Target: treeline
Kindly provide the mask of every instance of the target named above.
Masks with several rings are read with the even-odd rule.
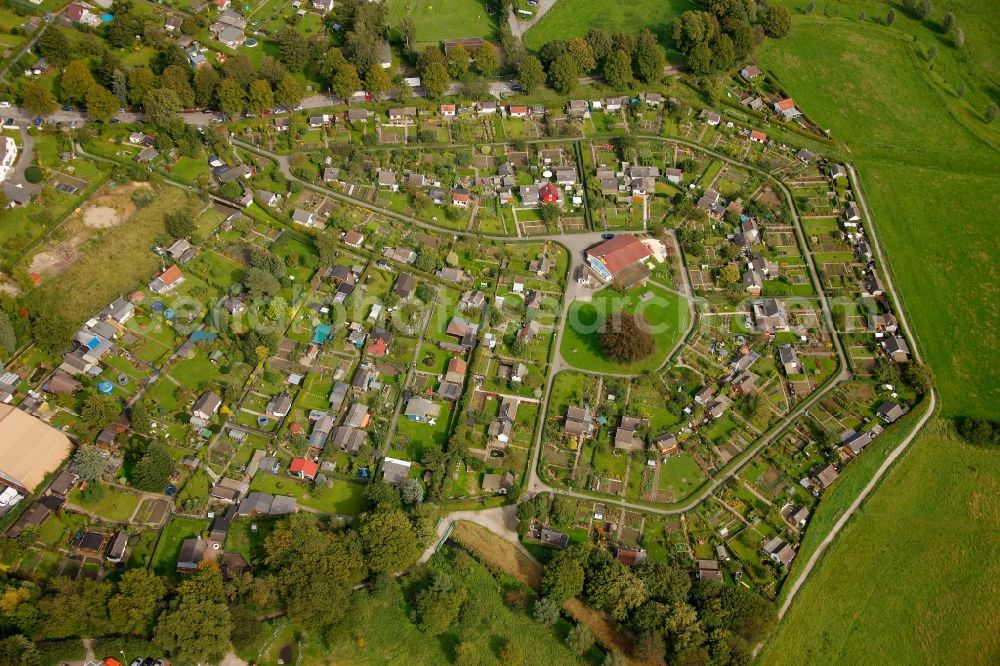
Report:
[[[696,75],[705,75],[727,71],[746,61],[757,45],[767,38],[781,38],[787,36],[791,28],[791,16],[787,7],[776,5],[759,7],[754,0],[708,0],[704,3],[707,10],[690,10],[683,13],[673,21],[672,36],[676,46],[687,58],[689,66]]]
[[[259,550],[250,559],[254,569],[224,580],[216,563],[203,563],[199,571],[176,581],[143,568],[129,570],[117,581],[72,580],[64,577],[38,581],[24,580],[0,572],[0,664],[41,665],[33,642],[71,638],[119,636],[151,641],[176,663],[218,663],[231,648],[243,649],[258,644],[265,629],[257,617],[283,612],[302,633],[329,645],[347,629],[357,628],[352,588],[363,581],[384,581],[390,574],[410,568],[434,536],[438,509],[410,492],[402,496],[396,488],[377,481],[366,489],[367,510],[354,527],[344,528],[310,514],[298,514],[276,521]],[[29,540],[0,539],[0,547],[10,551],[27,548],[34,535]]]
[[[644,661],[691,665],[702,664],[724,665],[750,663],[753,647],[763,637],[777,618],[773,605],[748,589],[712,581],[692,581],[688,573],[667,562],[646,560],[632,567],[621,564],[607,549],[589,546],[570,546],[557,554],[545,567],[542,579],[542,592],[545,596],[536,604],[536,619],[543,621],[548,605],[556,606],[573,597],[581,596],[591,606],[606,613],[634,633],[637,656]]]

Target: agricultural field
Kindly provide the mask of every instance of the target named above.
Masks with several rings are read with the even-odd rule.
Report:
[[[388,0],[386,4],[387,21],[390,26],[397,26],[402,18],[408,16],[413,20],[416,30],[416,38],[419,43],[435,43],[445,39],[452,39],[476,37],[492,38],[496,30],[496,18],[488,14],[484,0]]]
[[[575,36],[583,36],[591,27],[611,32],[623,31],[634,35],[644,28],[648,28],[655,33],[660,44],[666,47],[672,46],[671,25],[674,18],[685,11],[698,7],[692,0],[637,0],[625,3],[608,0],[559,0],[525,36],[525,45],[535,51],[553,39],[568,39]]]
[[[958,440],[944,420],[933,420],[913,443],[903,463],[891,471],[879,492],[869,499],[840,534],[800,592],[782,624],[759,658],[763,664],[798,664],[818,660],[830,663],[863,663],[876,653],[887,663],[989,663],[999,650],[995,602],[1000,592],[1000,568],[990,547],[1000,522],[1000,452],[972,447]],[[954,463],[941,465],[942,450]]]
[[[916,59],[901,31],[845,19],[798,18],[789,39],[764,45],[759,58],[793,92],[800,106],[852,150],[875,221],[876,227],[914,327],[914,333],[936,375],[945,414],[996,415],[995,403],[1000,396],[1000,380],[981,359],[996,353],[999,334],[992,308],[997,298],[999,253],[983,213],[1000,205],[1000,194],[994,185],[1000,170],[996,131],[954,109],[956,101],[928,82],[926,67]],[[903,29],[927,43],[932,33],[908,22]],[[976,335],[954,336],[956,330],[976,331]],[[887,123],[883,110],[893,108],[892,121]]]

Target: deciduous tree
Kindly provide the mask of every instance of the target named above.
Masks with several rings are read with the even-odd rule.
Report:
[[[518,68],[518,78],[523,91],[528,94],[536,92],[541,88],[545,80],[545,74],[541,63],[536,56],[528,56],[523,60]]]

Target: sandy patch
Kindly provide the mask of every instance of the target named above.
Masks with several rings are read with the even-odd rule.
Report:
[[[103,206],[92,206],[84,210],[82,216],[84,225],[91,228],[103,229],[117,226],[121,221],[118,211],[114,208]]]
[[[79,235],[65,241],[52,249],[37,253],[32,259],[29,271],[43,276],[60,273],[64,270],[78,258],[78,248],[86,238]]]

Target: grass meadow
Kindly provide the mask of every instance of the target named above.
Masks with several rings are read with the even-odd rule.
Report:
[[[671,29],[673,19],[678,15],[697,6],[692,0],[634,0],[630,2],[618,2],[614,0],[559,0],[526,34],[524,40],[528,49],[537,50],[552,39],[567,39],[585,34],[591,27],[611,32],[637,33],[643,28],[648,28],[657,35],[659,43],[666,47],[672,46]]]
[[[564,330],[560,350],[564,360],[575,367],[602,372],[621,373],[636,373],[659,367],[688,324],[690,314],[684,298],[674,293],[653,285],[634,288],[622,295],[610,287],[595,293],[592,301],[577,301],[572,304]],[[655,350],[649,357],[630,364],[620,364],[605,357],[601,349],[597,329],[606,316],[623,309],[641,316],[654,327]],[[652,291],[653,297],[646,301],[641,301],[641,296]]]
[[[1000,246],[996,242],[990,213],[1000,205],[1000,191],[995,187],[1000,171],[999,136],[946,95],[929,75],[927,65],[912,52],[904,30],[885,28],[855,20],[797,16],[791,37],[779,42],[767,42],[759,52],[761,62],[774,72],[807,113],[844,145],[849,158],[856,162],[881,241],[916,336],[939,385],[944,414],[997,415],[1000,379],[986,359],[997,356],[1000,337],[996,307],[1000,277]],[[932,32],[911,20],[908,24],[919,41],[930,43]]]
[[[445,39],[480,37],[492,38],[497,28],[496,18],[487,13],[484,0],[387,0],[387,18],[389,26],[397,26],[404,17],[408,16],[413,20],[416,30],[416,38],[419,43],[435,43]]]
[[[996,533],[1000,527],[1000,451],[970,447],[950,433],[950,422],[939,419],[931,421],[906,454],[903,464],[897,465],[836,539],[800,593],[757,662],[774,666],[809,663],[890,663],[940,663],[993,664],[1000,649],[1000,617],[996,612],[996,601],[1000,596],[1000,564],[995,556]]]

